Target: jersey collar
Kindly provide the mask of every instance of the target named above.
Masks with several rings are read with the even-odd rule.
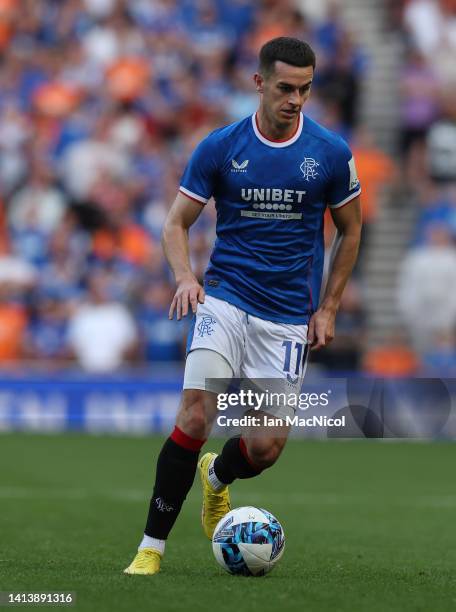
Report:
[[[295,132],[289,139],[281,141],[270,140],[260,132],[257,120],[257,113],[255,112],[252,116],[252,124],[254,132],[258,139],[263,143],[271,147],[277,148],[281,148],[286,147],[292,144],[298,140],[302,132],[303,126],[303,115],[301,112],[299,115],[297,128]]]

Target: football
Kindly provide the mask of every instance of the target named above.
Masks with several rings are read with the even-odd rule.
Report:
[[[233,509],[220,520],[215,529],[212,540],[213,552],[218,563],[229,573],[247,576],[262,576],[271,571],[283,555],[285,544],[285,537],[283,529],[278,520],[267,510],[250,506]]]

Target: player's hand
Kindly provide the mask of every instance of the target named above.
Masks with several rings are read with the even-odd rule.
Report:
[[[177,320],[180,320],[187,315],[189,310],[189,304],[194,315],[197,312],[197,303],[204,303],[205,297],[204,288],[200,285],[195,277],[192,274],[191,276],[185,277],[178,282],[176,291],[169,310],[169,319],[173,319],[175,311]]]
[[[310,319],[308,333],[308,342],[310,345],[311,350],[316,350],[328,345],[333,340],[335,333],[335,325],[336,309],[331,309],[321,308],[316,311]]]

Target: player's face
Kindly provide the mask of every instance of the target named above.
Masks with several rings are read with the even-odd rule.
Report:
[[[259,73],[255,77],[257,89],[262,95],[262,103],[263,109],[269,120],[278,127],[285,128],[295,123],[303,105],[309,97],[313,75],[313,67],[296,67],[276,60],[274,71],[264,79]]]

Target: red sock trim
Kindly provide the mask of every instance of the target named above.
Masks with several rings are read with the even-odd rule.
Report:
[[[205,442],[207,440],[201,440],[192,438],[182,431],[179,427],[175,426],[175,427],[170,437],[175,443],[184,448],[188,450],[195,451],[199,451]]]
[[[242,437],[240,437],[239,442],[240,451],[246,460],[252,468],[253,469],[259,473],[263,470],[260,469],[253,463],[248,454],[247,448],[245,442]]]

